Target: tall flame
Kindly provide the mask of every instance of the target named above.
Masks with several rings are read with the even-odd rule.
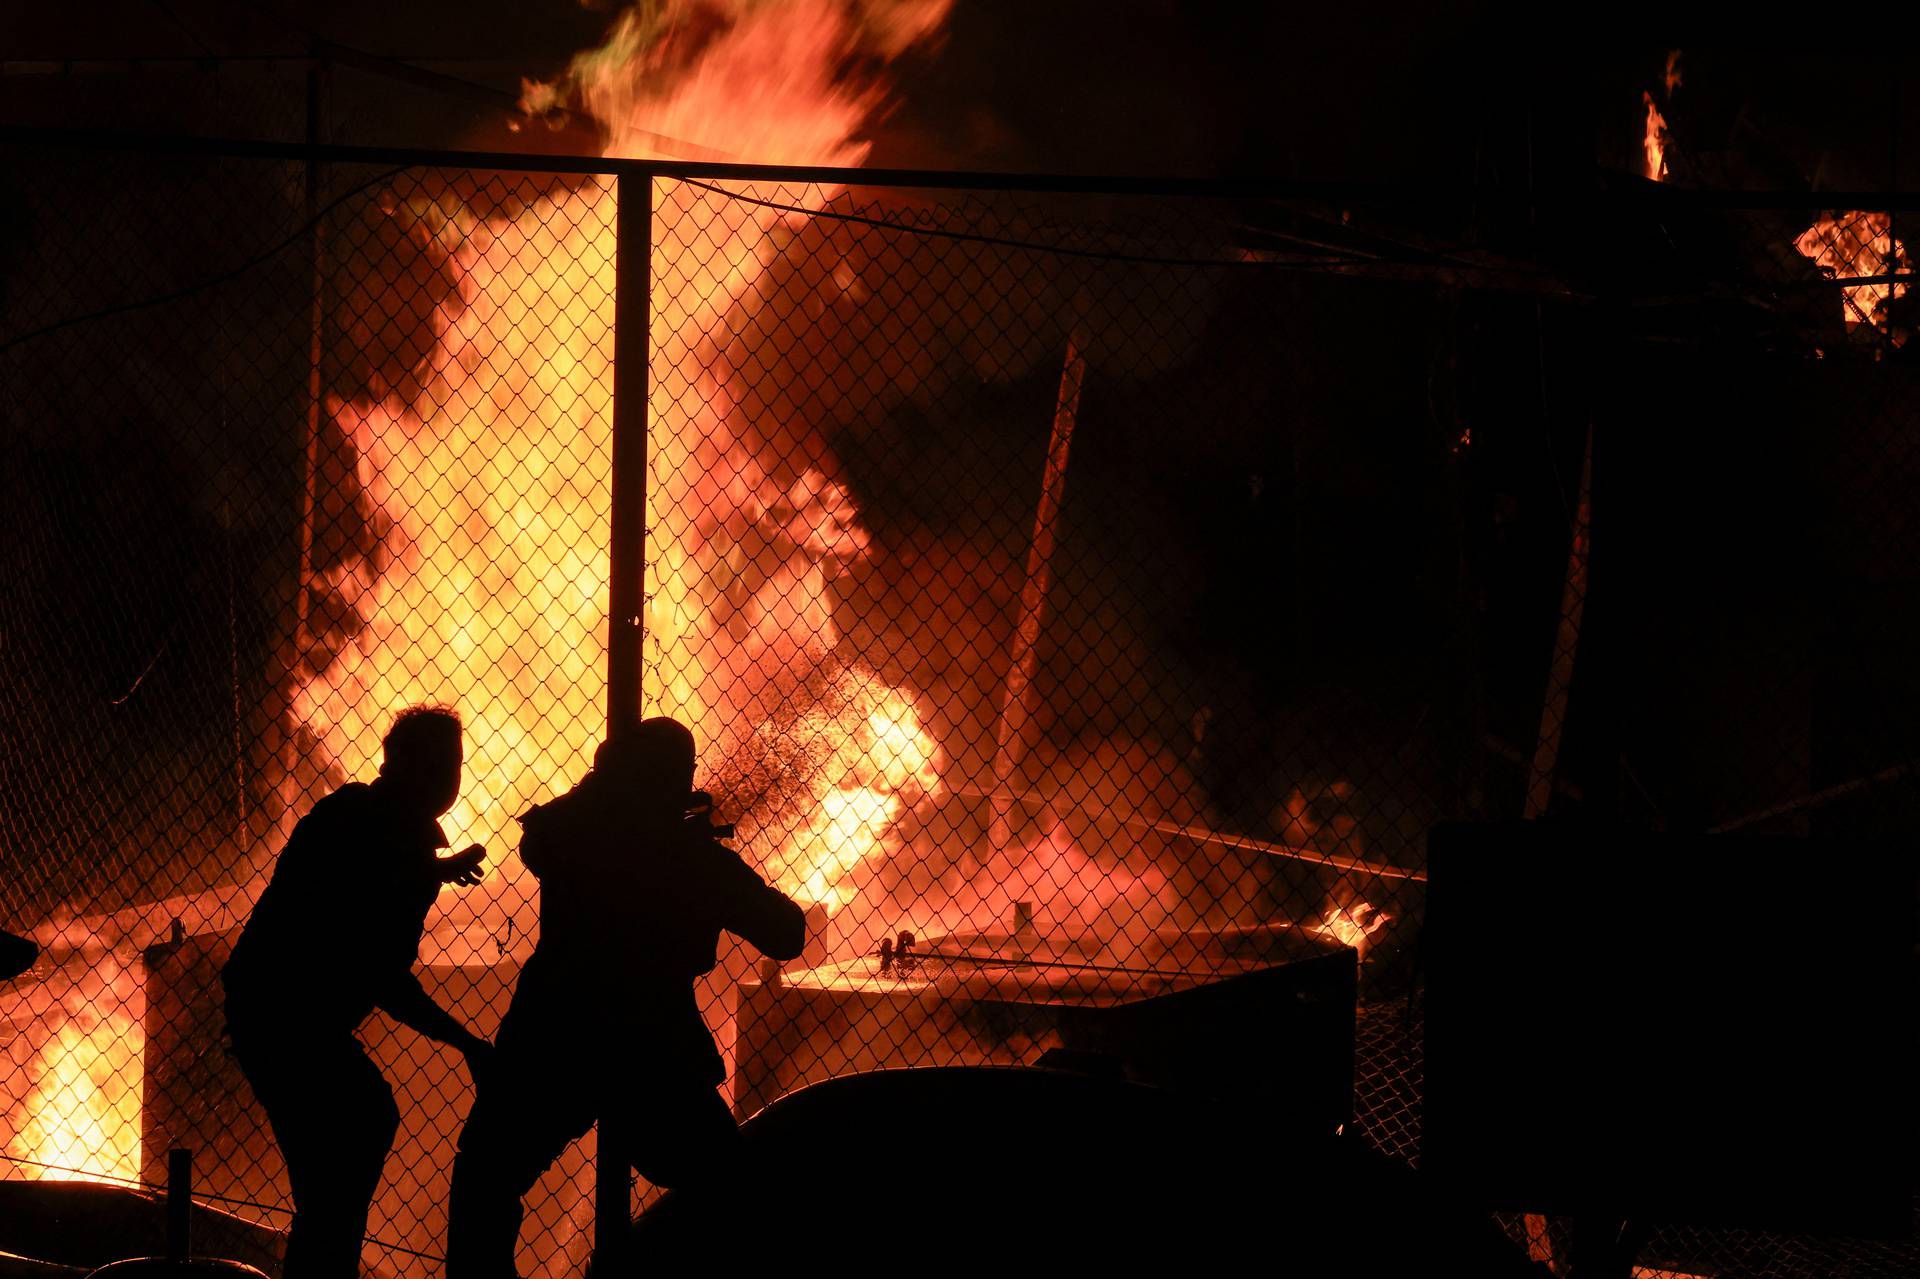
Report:
[[[1667,124],[1650,91],[1642,94],[1646,110],[1645,132],[1642,145],[1645,158],[1645,175],[1653,181],[1661,181],[1666,174]]]
[[[458,281],[457,298],[432,317],[437,341],[423,394],[331,402],[334,421],[355,447],[362,485],[388,530],[383,546],[318,581],[351,616],[356,641],[322,663],[297,689],[296,707],[348,774],[364,776],[378,758],[380,734],[396,710],[415,701],[453,702],[467,719],[468,783],[447,821],[450,833],[499,845],[513,813],[578,777],[604,718],[613,263],[613,183],[604,182],[534,200],[509,217],[485,222],[454,202],[391,208],[388,214],[431,226]],[[655,370],[649,443],[646,708],[694,726],[709,768],[751,730],[728,715],[833,646],[828,579],[867,545],[851,500],[820,446],[769,456],[736,409],[745,397],[710,346],[752,296],[789,224],[838,193],[822,186],[657,184],[651,334]],[[940,28],[950,0],[664,0],[622,13],[603,47],[580,56],[558,84],[526,86],[525,105],[544,115],[578,101],[609,129],[608,154],[852,167],[869,149],[854,136],[888,92],[877,71],[856,79],[847,67],[879,68]],[[793,885],[824,901],[836,898],[843,862],[870,854],[906,783],[866,764],[818,779],[815,818],[782,863],[807,867]],[[443,923],[513,911],[523,897],[512,865],[479,893],[447,901]],[[730,569],[747,545],[779,544],[788,560],[743,598]],[[876,743],[922,738],[909,703],[868,735]],[[497,929],[441,928],[442,945]]]
[[[1646,109],[1645,127],[1642,145],[1644,154],[1644,172],[1649,179],[1658,182],[1667,176],[1667,152],[1669,140],[1668,124],[1650,92],[1642,92],[1643,102]],[[1670,50],[1667,57],[1662,82],[1664,100],[1671,102],[1674,93],[1682,85],[1681,50]]]

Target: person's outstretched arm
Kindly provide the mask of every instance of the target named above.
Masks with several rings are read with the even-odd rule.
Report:
[[[720,846],[715,851],[722,860],[726,928],[754,946],[770,958],[783,961],[799,958],[806,940],[806,919],[803,909],[781,892],[766,884],[733,850]]]
[[[428,995],[413,972],[409,971],[403,977],[390,983],[377,1002],[379,1007],[404,1025],[427,1037],[460,1050],[476,1068],[491,1050],[489,1043],[469,1030]]]

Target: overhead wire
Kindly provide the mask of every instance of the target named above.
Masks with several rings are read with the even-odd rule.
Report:
[[[18,1166],[65,1174],[70,1177],[156,1194],[164,1195],[168,1188],[163,1184],[117,1174],[103,1173],[33,1159],[0,1150],[0,1158]],[[231,1205],[283,1216],[292,1216],[296,1210],[284,1204],[269,1204],[246,1198],[195,1191],[189,1197],[194,1203]],[[420,1250],[366,1233],[362,1242],[387,1250],[429,1261],[444,1264],[446,1256]],[[278,1233],[276,1228],[257,1223],[249,1223]]]
[[[324,205],[311,217],[304,220],[286,236],[231,268],[191,284],[140,299],[115,304],[75,315],[13,335],[0,342],[0,356],[30,341],[83,324],[180,300],[233,280],[266,263],[302,239],[330,213],[351,199],[405,171],[405,165],[377,174],[350,188]]]

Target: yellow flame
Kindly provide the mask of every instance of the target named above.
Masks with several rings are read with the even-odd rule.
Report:
[[[36,1081],[24,1104],[27,1120],[8,1147],[21,1160],[20,1171],[27,1180],[132,1180],[140,1172],[141,1028],[129,1019],[111,1016],[87,1024],[78,1019],[68,1020],[41,1052]]]
[[[825,788],[804,827],[787,838],[784,847],[770,858],[768,868],[780,888],[806,905],[822,904],[832,912],[851,900],[856,888],[847,882],[848,874],[882,848],[885,834],[907,801],[937,788],[936,745],[923,729],[912,702],[896,690],[889,690],[861,728],[838,739],[828,766],[819,773]]]

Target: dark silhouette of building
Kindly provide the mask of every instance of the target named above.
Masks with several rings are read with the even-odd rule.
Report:
[[[222,974],[233,1053],[264,1108],[287,1164],[295,1208],[283,1271],[288,1279],[356,1274],[370,1204],[399,1123],[392,1090],[353,1032],[377,1006],[421,1034],[463,1050],[478,1074],[490,1046],[432,1001],[412,971],[425,919],[443,883],[478,883],[484,848],[474,844],[451,858],[437,855],[447,842],[438,822],[459,792],[462,726],[453,711],[417,707],[400,715],[387,736],[380,778],[370,785],[350,783],[319,802],[296,827]]]
[[[798,957],[805,942],[805,917],[800,907],[759,879],[693,805],[694,742],[685,727],[658,717],[600,748],[592,772],[568,794],[523,816],[522,860],[541,880],[541,934],[499,1032],[497,1055],[481,1086],[454,1165],[448,1271],[456,1279],[511,1276],[523,1197],[566,1146],[596,1123],[631,1135],[627,1161],[653,1184],[672,1187],[699,1181],[727,1160],[739,1136],[719,1089],[726,1071],[695,1000],[694,982],[715,965],[719,933],[729,930],[779,960]]]

